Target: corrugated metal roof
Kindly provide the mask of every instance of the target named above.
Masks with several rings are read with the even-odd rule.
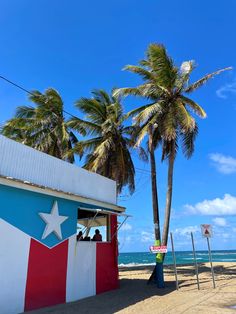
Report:
[[[0,136],[0,175],[6,177],[11,177],[18,180],[28,182],[40,186],[46,187],[67,193],[69,193],[96,200],[112,204],[116,204],[116,182],[97,174],[93,173],[61,160],[38,151],[32,148],[9,139],[1,135]]]

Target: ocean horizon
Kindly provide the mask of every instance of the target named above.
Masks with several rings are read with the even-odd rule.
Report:
[[[155,255],[150,252],[131,252],[129,253],[119,253],[118,262],[119,267],[127,267],[140,266],[155,265]],[[212,262],[236,262],[236,250],[212,250]],[[176,261],[177,264],[187,264],[194,263],[193,255],[193,251],[175,251]],[[208,251],[196,251],[196,258],[198,263],[202,263],[209,262],[209,258]],[[164,264],[168,265],[173,264],[172,252],[167,252]]]

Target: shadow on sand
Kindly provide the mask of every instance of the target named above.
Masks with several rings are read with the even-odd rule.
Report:
[[[74,313],[85,314],[89,314],[93,313],[100,314],[110,314],[119,311],[128,307],[129,306],[149,298],[153,296],[162,296],[171,293],[175,288],[175,282],[167,282],[165,289],[157,289],[156,285],[152,284],[147,286],[147,280],[139,279],[120,279],[120,289],[107,292],[102,294],[77,301],[48,308],[41,309],[36,311],[26,312],[29,313],[45,313],[70,314]]]
[[[140,271],[145,274],[150,274],[154,266],[147,267],[143,267],[121,268],[122,277],[120,280],[120,289],[111,291],[98,295],[77,301],[48,308],[41,309],[36,311],[28,312],[38,314],[42,313],[59,314],[72,314],[76,313],[83,314],[89,314],[93,313],[100,314],[109,314],[120,311],[130,306],[154,296],[164,296],[176,290],[175,281],[167,281],[165,289],[158,289],[155,284],[147,285],[147,279],[131,279],[128,273],[131,271]],[[195,282],[193,283],[189,282],[189,280],[194,279],[195,271],[193,264],[189,265],[178,265],[178,274],[181,279],[186,278],[186,280],[179,281],[180,289],[189,286],[195,287]],[[217,281],[221,280],[221,275],[226,276],[230,279],[236,277],[236,265],[228,267],[217,265],[214,269]],[[210,268],[203,263],[198,263],[199,270],[199,274],[206,273],[210,273]],[[173,266],[165,266],[165,273],[168,275],[173,275]],[[205,278],[207,283],[210,279]]]
[[[235,278],[236,276],[236,265],[230,265],[227,267],[224,265],[213,265],[214,269],[214,272],[216,276],[224,275],[224,276]],[[192,264],[188,264],[186,265],[178,265],[177,270],[179,275],[183,275],[186,277],[195,275],[195,266]],[[212,272],[211,271],[210,265],[206,265],[206,263],[198,263],[198,270],[199,274],[208,273]],[[166,273],[170,273],[173,272],[173,268],[171,265],[167,265],[169,266],[166,266]]]

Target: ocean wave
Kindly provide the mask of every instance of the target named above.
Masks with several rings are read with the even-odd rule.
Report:
[[[236,253],[234,252],[231,253],[231,252],[222,253],[212,252],[212,255],[220,255],[218,256],[224,255],[222,256],[229,255],[236,255]]]
[[[222,254],[222,256],[229,255],[236,255],[236,252],[229,252],[231,251],[225,252],[212,252],[214,251],[210,252],[213,253],[211,254],[215,256],[217,255],[221,256]],[[185,254],[181,252],[181,254],[178,253],[180,252],[176,252],[176,256],[189,256],[193,255],[193,253],[189,253]],[[208,256],[208,252],[200,252],[202,253],[196,252],[196,255],[199,256]]]
[[[157,263],[138,263],[132,262],[134,263],[128,263],[126,264],[122,263],[117,266],[119,267],[132,267],[147,266],[153,266]]]
[[[193,260],[193,256],[192,258],[181,258],[184,260]],[[203,260],[203,258],[197,257],[196,260]]]
[[[236,260],[236,259],[222,259],[219,261],[226,262],[235,262]]]

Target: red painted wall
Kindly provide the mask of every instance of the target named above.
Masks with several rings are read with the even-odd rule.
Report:
[[[25,298],[25,311],[53,305],[66,302],[66,284],[67,264],[68,244],[68,240],[65,241],[58,245],[54,248],[50,249],[41,244],[33,239],[31,239],[29,260],[28,269]]]
[[[30,250],[26,288],[25,297],[25,311],[37,309],[43,307],[50,306],[66,302],[66,284],[67,268],[68,246],[68,240],[65,241],[55,247],[56,248],[49,249],[32,238],[30,246]],[[96,243],[96,294],[108,291],[119,287],[118,274],[118,263],[117,230],[117,216],[111,216],[111,235],[112,241],[109,243],[104,242]]]
[[[114,289],[119,288],[118,275],[118,259],[117,236],[116,232],[117,228],[117,216],[113,215],[111,217],[111,237],[113,237],[111,243],[97,243],[96,260],[96,292],[97,294]]]

